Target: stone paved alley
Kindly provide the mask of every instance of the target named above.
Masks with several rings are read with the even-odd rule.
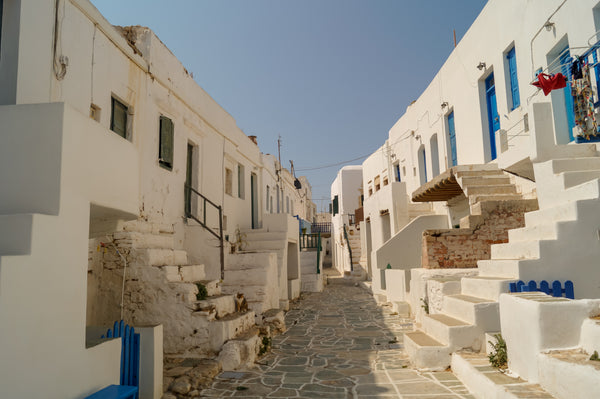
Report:
[[[273,349],[261,359],[255,369],[239,372],[222,373],[214,381],[211,388],[202,391],[202,397],[268,398],[381,398],[424,399],[474,398],[456,377],[450,372],[422,373],[411,369],[402,346],[403,332],[413,330],[412,320],[393,315],[389,307],[378,307],[370,294],[361,287],[334,283],[327,286],[323,293],[305,293],[299,301],[292,304],[286,316],[287,333],[273,338]]]

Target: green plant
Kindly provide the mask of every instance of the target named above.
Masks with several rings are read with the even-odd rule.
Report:
[[[266,336],[263,336],[262,341],[262,343],[259,350],[259,355],[263,355],[264,354],[270,349],[271,345],[271,338]]]
[[[200,283],[196,283],[197,289],[198,287],[198,292],[196,295],[196,299],[199,300],[204,300],[208,296],[208,292],[206,287],[204,284]]]
[[[589,360],[594,361],[600,361],[600,357],[597,351],[594,351]]]
[[[423,308],[426,314],[429,314],[429,305],[428,298],[426,297],[420,299],[422,303],[421,307]]]
[[[500,368],[507,368],[507,353],[506,342],[503,338],[501,334],[495,334],[496,342],[489,341],[490,345],[492,345],[492,350],[488,357],[490,362],[493,367]]]

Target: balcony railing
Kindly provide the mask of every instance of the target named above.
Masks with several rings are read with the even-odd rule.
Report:
[[[332,223],[330,222],[316,222],[311,224],[311,232],[314,233],[331,233],[332,229]]]

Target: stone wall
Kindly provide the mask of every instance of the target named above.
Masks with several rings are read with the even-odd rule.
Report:
[[[525,227],[524,212],[537,210],[537,200],[514,200],[512,201],[488,201],[479,203],[472,206],[472,214],[461,220],[461,228],[455,229],[427,230],[423,232],[422,247],[422,267],[428,269],[451,268],[477,268],[477,261],[490,259],[491,253],[491,244],[508,243],[508,230]]]

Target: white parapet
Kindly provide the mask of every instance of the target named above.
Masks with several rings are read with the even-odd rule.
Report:
[[[600,313],[600,300],[571,300],[564,298],[555,298],[539,292],[532,293],[502,294],[500,300],[501,333],[507,344],[509,367],[515,373],[531,382],[539,382],[539,353],[554,349],[574,348],[579,345],[583,321],[589,317]]]

